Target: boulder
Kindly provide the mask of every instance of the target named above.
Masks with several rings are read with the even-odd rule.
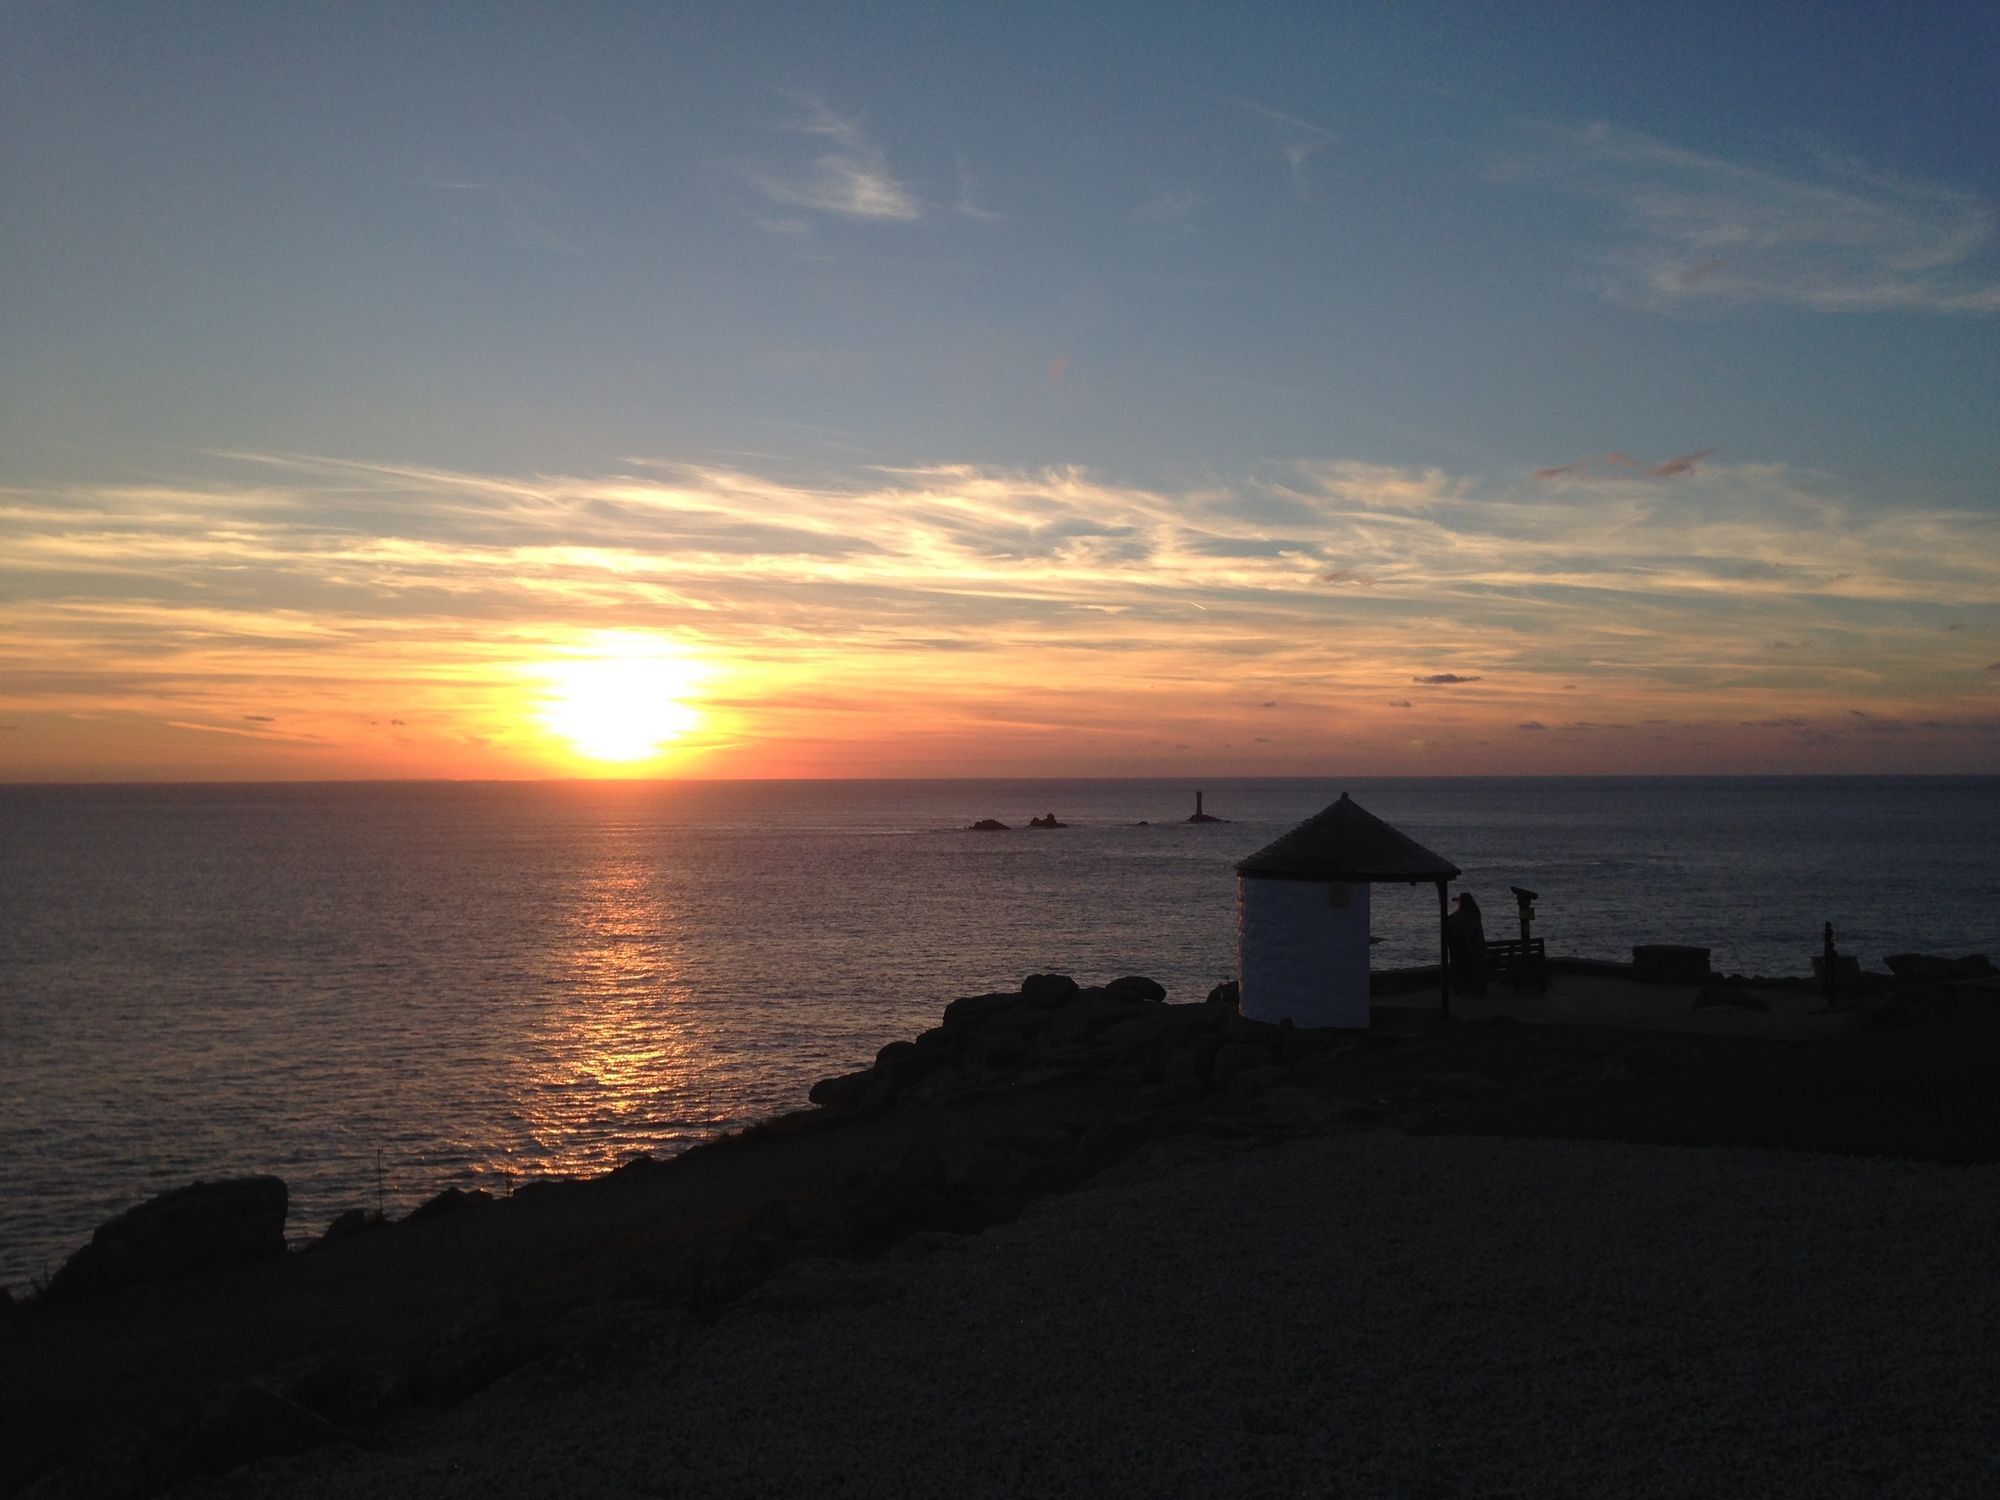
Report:
[[[918,1048],[914,1042],[899,1040],[887,1044],[878,1052],[873,1071],[878,1078],[885,1079],[897,1090],[907,1088],[918,1081],[937,1065],[937,1054]]]
[[[807,1095],[813,1104],[832,1110],[846,1110],[858,1106],[874,1077],[873,1069],[864,1069],[851,1073],[824,1078],[813,1084]]]
[[[1240,1011],[1240,983],[1234,979],[1219,984],[1211,989],[1204,1003],[1234,1012]]]
[[[1165,1001],[1167,991],[1162,985],[1148,977],[1133,975],[1128,975],[1110,981],[1104,988],[1110,991],[1127,993],[1148,1001]]]
[[[1070,825],[1058,821],[1052,812],[1045,816],[1031,818],[1029,828],[1056,829],[1066,828]]]
[[[1020,993],[1031,1005],[1044,1006],[1060,1004],[1077,993],[1079,986],[1074,978],[1065,974],[1031,974],[1023,980]]]
[[[970,825],[967,831],[1009,831],[1009,825],[993,818],[983,818]]]
[[[61,1267],[49,1284],[49,1296],[66,1296],[179,1275],[216,1265],[260,1259],[284,1254],[288,1190],[282,1179],[267,1175],[196,1183],[160,1195],[109,1220]]]

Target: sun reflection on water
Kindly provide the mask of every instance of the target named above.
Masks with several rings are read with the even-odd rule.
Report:
[[[523,1041],[511,1090],[519,1135],[490,1170],[515,1176],[598,1173],[657,1147],[683,1143],[710,1132],[710,1120],[690,1117],[689,1102],[700,1094],[700,1039],[690,1025],[683,942],[686,915],[656,860],[608,850],[606,860],[579,879],[555,929],[545,967],[549,996]]]

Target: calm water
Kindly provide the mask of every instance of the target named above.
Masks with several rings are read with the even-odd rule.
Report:
[[[1641,940],[1701,942],[1725,971],[1804,973],[1823,920],[1870,966],[1892,950],[2000,951],[1993,896],[2000,887],[2000,779],[1253,781],[1205,783],[1209,810],[1235,821],[1190,828],[1193,784],[1137,781],[619,784],[341,784],[233,787],[0,787],[0,1284],[46,1273],[109,1212],[198,1175],[272,1170],[293,1186],[292,1232],[312,1234],[347,1206],[407,1206],[440,1188],[597,1170],[800,1105],[811,1080],[866,1063],[881,1044],[931,1025],[947,1000],[1057,969],[1090,981],[1144,972],[1186,1001],[1234,973],[1234,863],[1343,792],[1463,868],[1497,932],[1511,920],[1510,883],[1535,887],[1552,952],[1619,959]],[[1435,897],[1429,888],[1377,888],[1378,966],[1433,958]],[[964,832],[980,816],[1019,824],[1050,810],[1074,826],[1062,831]]]

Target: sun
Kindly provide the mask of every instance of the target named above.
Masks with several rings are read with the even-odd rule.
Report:
[[[703,715],[687,701],[706,669],[671,639],[640,632],[605,632],[591,638],[574,657],[544,664],[536,673],[548,680],[538,712],[542,723],[583,759],[623,765],[648,760],[701,725]]]

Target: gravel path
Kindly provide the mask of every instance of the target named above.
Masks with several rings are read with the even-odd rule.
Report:
[[[1923,1495],[2000,1493],[2000,1169],[1782,1153],[1380,1134],[1312,1139],[1158,1169],[1043,1204],[1020,1222],[881,1266],[799,1263],[713,1328],[659,1322],[627,1331],[646,1346],[592,1368],[526,1370],[389,1454],[332,1449],[175,1492],[314,1496],[756,1494]]]

